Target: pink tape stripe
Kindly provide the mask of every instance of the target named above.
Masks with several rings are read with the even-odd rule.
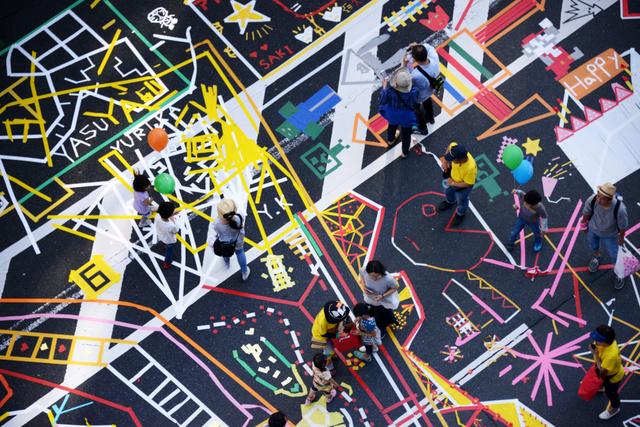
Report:
[[[499,372],[499,377],[502,377],[507,373],[512,370],[512,365],[509,365],[503,369]]]
[[[573,234],[566,251],[562,261],[551,288],[550,295],[552,296],[554,295],[560,280],[563,274],[578,236],[581,231],[579,227],[576,227],[573,232]],[[578,206],[580,206],[583,202],[579,201]]]
[[[488,258],[483,258],[483,261],[487,263],[493,264],[499,266],[509,269],[514,270],[515,266],[509,263],[508,263],[501,261]]]
[[[561,251],[566,240],[570,232],[574,225],[574,223],[582,206],[582,200],[579,200],[569,221],[560,241],[548,266],[545,271],[551,271],[555,265],[560,252]],[[580,228],[576,226],[575,228]]]

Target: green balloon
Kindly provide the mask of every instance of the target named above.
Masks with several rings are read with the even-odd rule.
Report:
[[[523,160],[524,157],[522,149],[518,146],[514,144],[508,146],[503,150],[502,157],[503,162],[508,169],[513,170],[517,168]]]
[[[154,187],[156,191],[162,194],[170,194],[174,192],[175,188],[175,181],[173,177],[166,173],[158,174],[154,180]]]

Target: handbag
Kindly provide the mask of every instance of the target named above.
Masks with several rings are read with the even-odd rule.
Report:
[[[596,366],[592,365],[585,375],[580,384],[578,392],[578,396],[582,399],[586,401],[593,399],[597,394],[600,388],[603,384],[603,380],[599,376],[596,371]]]
[[[227,258],[231,257],[235,252],[235,248],[237,239],[232,242],[223,242],[217,237],[213,245],[213,250],[215,255]]]
[[[627,248],[623,246],[619,246],[618,255],[617,253],[616,263],[614,267],[614,272],[617,277],[621,279],[627,277],[636,272],[640,270],[640,262]]]
[[[242,216],[235,213],[229,219],[229,226],[232,228],[237,229],[237,233],[236,237],[233,241],[229,242],[223,242],[218,238],[214,241],[213,248],[214,254],[221,257],[228,258],[232,256],[235,252],[235,248],[240,232],[242,228],[243,222]],[[238,216],[239,220],[239,224],[236,224],[233,220],[233,216]],[[233,224],[233,226],[230,225]]]
[[[428,79],[430,86],[434,89],[435,93],[439,93],[444,85],[445,81],[445,77],[440,73],[434,78],[428,74],[425,70],[423,70],[421,66],[417,65],[415,68]]]

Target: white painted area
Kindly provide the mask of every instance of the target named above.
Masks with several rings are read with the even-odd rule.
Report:
[[[604,182],[617,182],[628,176],[640,168],[640,146],[637,139],[640,132],[640,98],[635,91],[632,96],[620,102],[617,106],[605,113],[600,117],[558,144],[558,145],[591,187],[595,188]],[[609,99],[615,99],[612,92]]]
[[[376,87],[370,83],[361,84],[339,84],[337,93],[342,100],[336,107],[333,122],[330,148],[333,148],[340,144],[350,147],[338,154],[339,160],[344,164],[323,179],[323,194],[330,189],[342,186],[349,178],[353,170],[358,170],[362,168],[362,162],[365,149],[365,144],[351,142],[355,116],[358,112],[367,120],[369,116],[372,95]],[[375,79],[373,71],[368,67],[364,67],[365,73],[360,73],[353,63],[359,61],[354,57],[351,64],[345,60],[349,50],[345,49],[340,72],[340,76],[346,75],[346,81],[371,81]],[[344,47],[359,46],[362,41],[362,33],[361,28],[367,24],[358,18],[345,33]],[[379,22],[382,16],[382,2],[378,2],[369,7],[368,16],[369,22]],[[367,128],[360,122],[356,136],[360,140],[366,139]],[[377,52],[377,47],[371,51],[374,56]]]
[[[105,230],[106,234],[96,234],[91,256],[101,255],[106,263],[110,265],[116,273],[120,274],[120,280],[114,283],[100,295],[98,299],[119,301],[122,288],[122,279],[130,259],[124,255],[128,250],[126,245],[114,241],[108,237],[108,233],[116,233],[127,236],[131,235],[132,221],[113,221],[101,219],[98,222],[98,228]],[[120,185],[115,185],[112,182],[110,190],[106,192],[101,204],[100,215],[116,215],[121,214],[123,208],[116,193],[121,193],[120,198],[130,197],[128,190]],[[92,321],[79,320],[76,324],[74,336],[88,336],[98,338],[111,338],[113,327],[110,323],[96,323]],[[107,304],[88,304],[82,303],[80,307],[79,317],[95,317],[107,320],[115,320],[118,306]],[[81,383],[103,368],[94,366],[67,365],[63,383]],[[74,349],[73,360],[79,360],[85,355],[92,355],[95,350],[96,342],[78,340]],[[138,286],[138,284],[130,282],[128,286]],[[91,361],[97,361],[93,357]]]

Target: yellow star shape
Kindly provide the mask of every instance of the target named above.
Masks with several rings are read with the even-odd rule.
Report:
[[[527,142],[522,144],[526,151],[526,155],[530,155],[537,156],[538,151],[539,152],[543,150],[540,146],[540,139],[532,139],[528,137],[527,138]]]
[[[244,34],[248,24],[255,22],[269,22],[271,18],[261,13],[254,10],[255,4],[255,0],[253,0],[246,4],[242,4],[235,0],[231,0],[231,4],[233,8],[234,12],[225,18],[224,17],[224,22],[228,23],[232,23],[234,22],[238,24],[240,28],[240,34]]]

